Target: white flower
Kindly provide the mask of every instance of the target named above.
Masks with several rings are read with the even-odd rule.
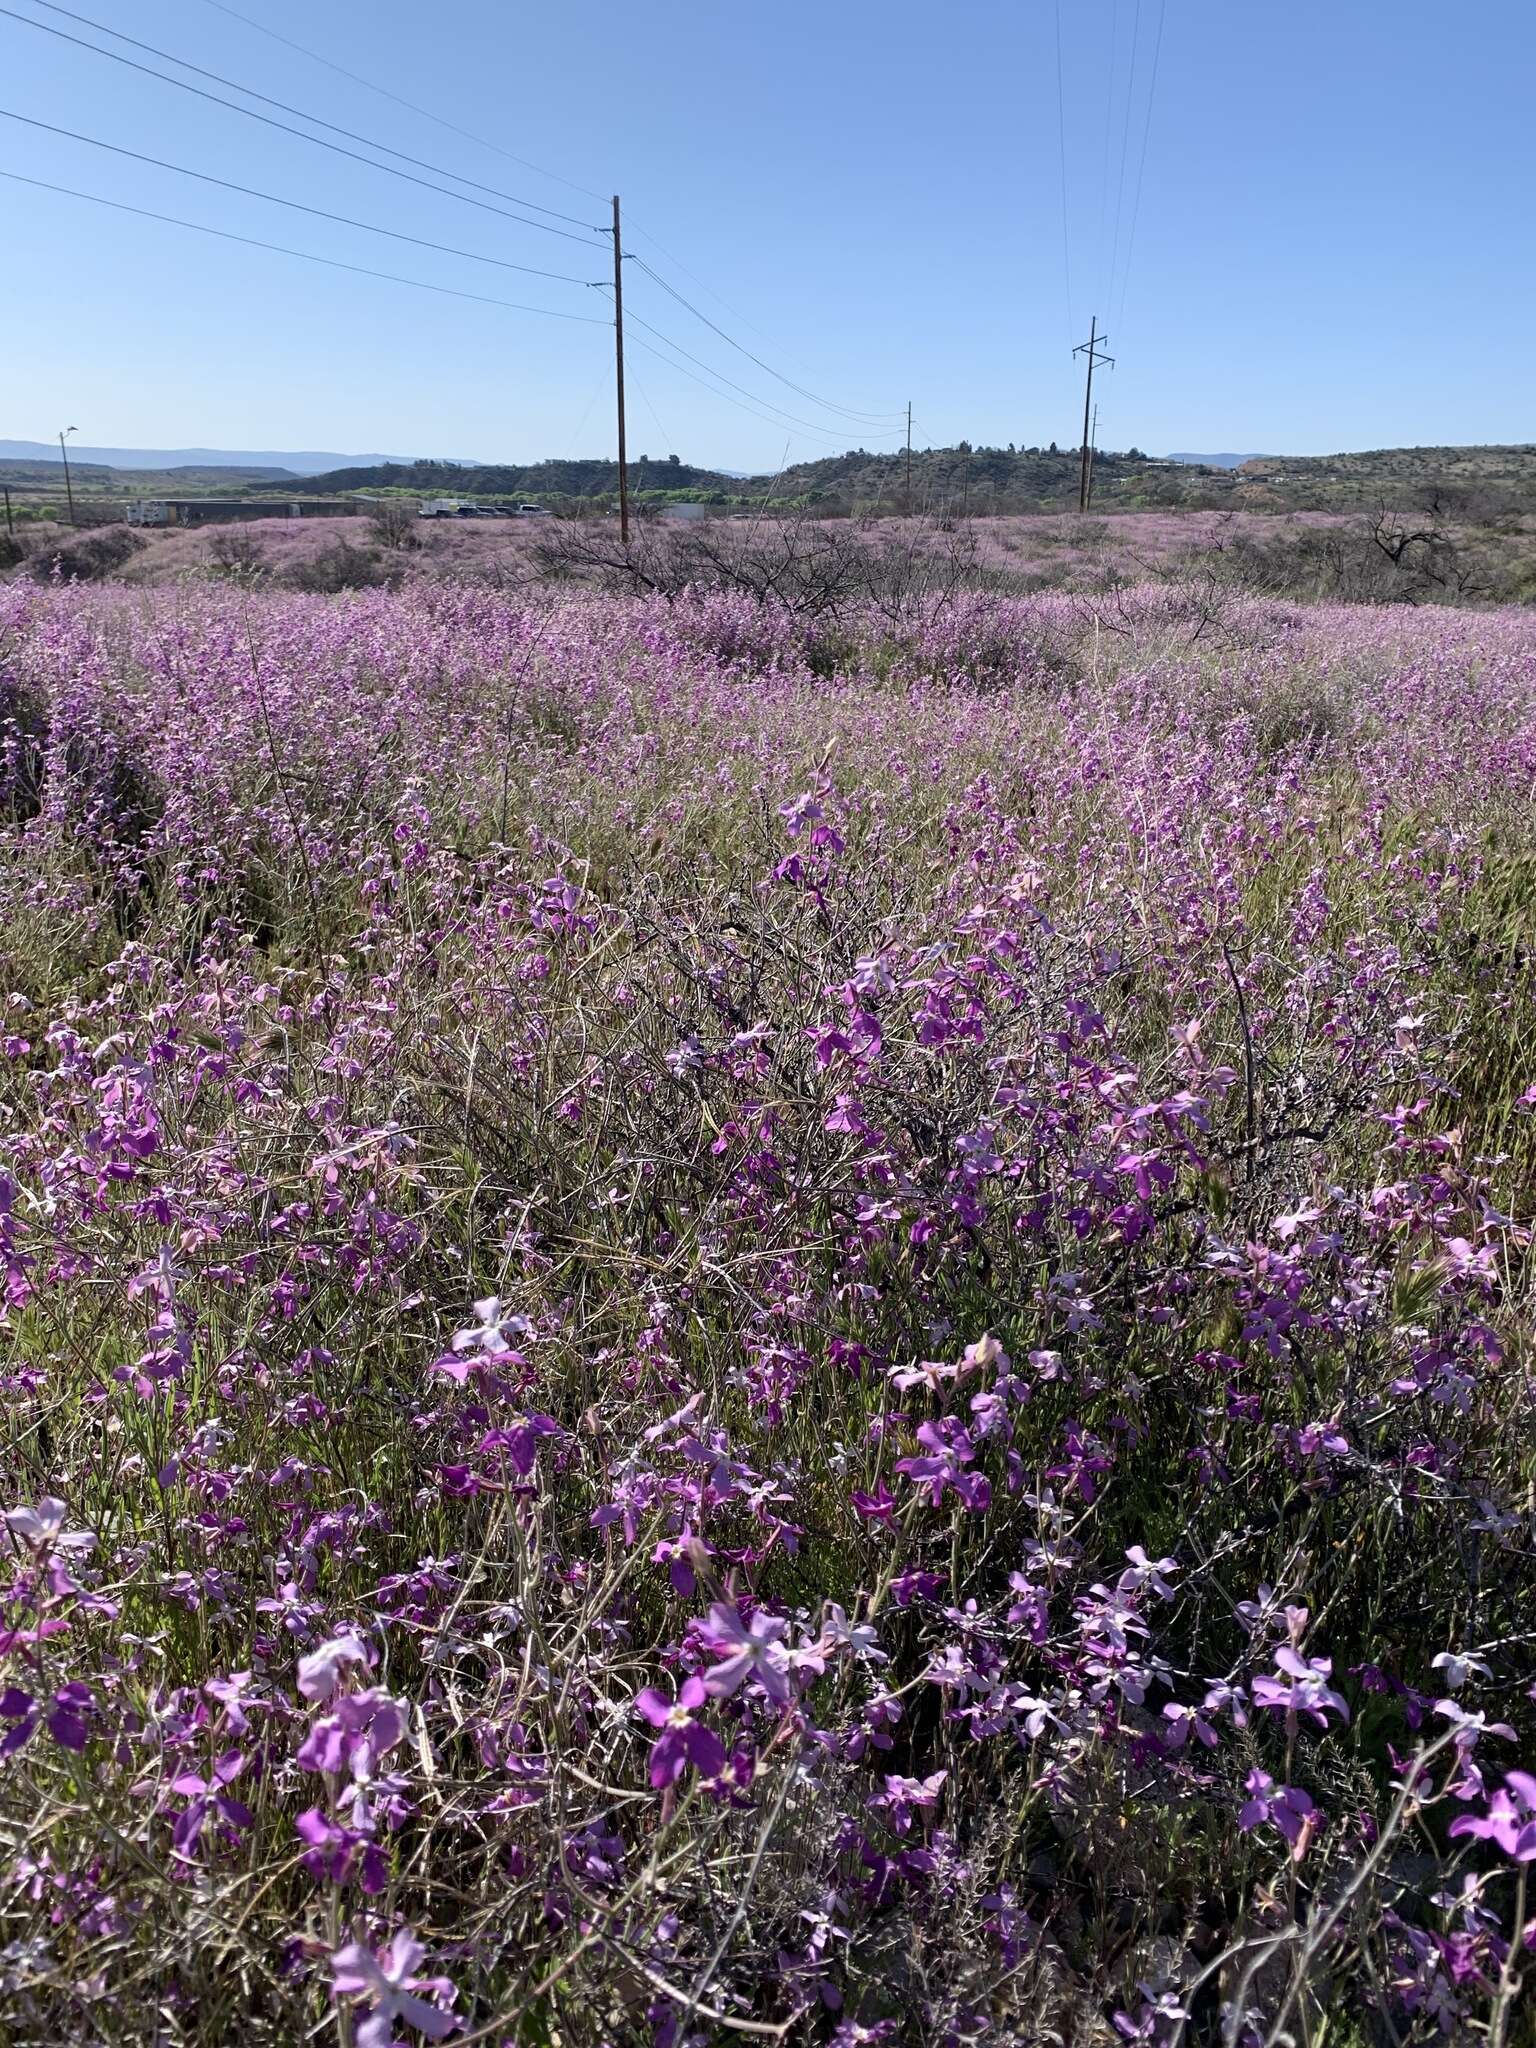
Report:
[[[1432,1659],[1432,1669],[1444,1671],[1444,1683],[1450,1692],[1459,1691],[1472,1676],[1487,1682],[1493,1676],[1490,1667],[1482,1658],[1473,1654],[1458,1654],[1443,1650]]]
[[[35,1508],[22,1506],[8,1511],[4,1517],[6,1524],[29,1548],[39,1551],[49,1550],[84,1555],[94,1548],[96,1539],[92,1532],[85,1530],[64,1531],[63,1525],[66,1512],[65,1503],[57,1497],[49,1496],[42,1499]]]
[[[319,1649],[300,1659],[298,1667],[298,1690],[306,1700],[325,1701],[335,1692],[346,1669],[355,1666],[368,1667],[369,1655],[366,1646],[355,1633],[347,1633],[327,1641]]]

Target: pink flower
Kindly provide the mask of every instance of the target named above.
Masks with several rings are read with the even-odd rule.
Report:
[[[192,1861],[209,1814],[216,1815],[236,1837],[255,1824],[250,1810],[226,1790],[245,1768],[246,1759],[240,1751],[230,1750],[218,1759],[208,1777],[196,1772],[183,1772],[172,1781],[171,1790],[188,1802],[174,1823],[172,1835],[173,1854],[180,1862]]]
[[[463,2023],[458,2017],[413,1994],[424,1982],[412,1973],[426,1951],[412,1933],[401,1929],[379,1955],[356,1941],[336,1951],[331,1958],[334,1997],[365,1998],[371,2001],[369,2012],[356,2029],[357,2048],[392,2048],[398,2022],[414,2029],[431,2041],[440,2041]],[[450,1989],[441,1978],[429,1982],[433,1990]]]
[[[315,1702],[326,1700],[336,1691],[345,1672],[354,1667],[368,1668],[370,1660],[367,1648],[357,1634],[349,1632],[328,1640],[315,1651],[300,1659],[298,1667],[298,1690],[305,1699]]]
[[[893,1774],[886,1775],[884,1792],[872,1796],[868,1803],[871,1808],[884,1812],[895,1832],[904,1834],[909,1831],[913,1813],[934,1811],[948,1772],[942,1769],[923,1779],[915,1779]]]
[[[1453,1837],[1464,1836],[1493,1841],[1507,1856],[1522,1864],[1536,1861],[1536,1777],[1522,1771],[1506,1772],[1504,1784],[1488,1798],[1485,1816],[1464,1815],[1451,1822],[1448,1833]]]
[[[713,1604],[700,1634],[704,1646],[724,1658],[703,1677],[704,1691],[716,1698],[730,1697],[747,1679],[755,1679],[774,1702],[786,1706],[790,1698],[790,1658],[783,1640],[788,1624],[759,1610],[746,1625],[735,1607],[724,1603]]]
[[[295,1756],[301,1767],[333,1776],[349,1773],[359,1784],[370,1780],[380,1759],[403,1740],[407,1726],[407,1706],[378,1688],[341,1697],[333,1711],[315,1722]]]
[[[1325,1683],[1332,1670],[1331,1658],[1304,1659],[1294,1649],[1283,1647],[1275,1653],[1275,1664],[1290,1682],[1268,1675],[1259,1676],[1252,1682],[1251,1695],[1255,1705],[1290,1714],[1304,1713],[1326,1729],[1328,1711],[1336,1712],[1346,1724],[1350,1717],[1349,1708],[1341,1696]]]
[[[6,1512],[3,1520],[20,1541],[35,1552],[57,1551],[84,1555],[94,1548],[96,1539],[93,1533],[85,1530],[64,1531],[66,1504],[55,1496],[46,1496],[34,1507],[19,1507]]]

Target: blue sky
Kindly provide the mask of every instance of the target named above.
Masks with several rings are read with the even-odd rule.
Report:
[[[377,96],[205,0],[68,0],[75,11],[421,159],[575,218],[568,241],[403,183],[0,16],[0,106],[286,197],[507,261],[599,280],[611,266],[603,200],[621,191],[630,246],[733,337],[814,398],[775,381],[629,264],[627,308],[750,394],[751,412],[630,341],[630,448],[747,469],[900,438],[896,419],[850,420],[913,405],[917,443],[1076,441],[1082,400],[1071,348],[1097,312],[1119,365],[1101,380],[1103,445],[1303,452],[1400,444],[1531,440],[1530,333],[1536,300],[1529,130],[1536,14],[1523,0],[1494,0],[1457,14],[1423,0],[1060,0],[1064,133],[1059,130],[1054,0],[778,0],[771,8],[698,1],[228,0],[245,16],[539,167],[534,171]],[[0,180],[15,302],[6,321],[0,434],[41,439],[72,423],[90,444],[371,449],[515,459],[612,450],[611,329],[410,291]],[[436,284],[606,320],[603,293],[400,244],[188,180],[0,119],[0,169]],[[165,70],[175,69],[28,0],[3,0],[15,11]]]

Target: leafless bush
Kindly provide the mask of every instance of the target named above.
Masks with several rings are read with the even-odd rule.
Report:
[[[254,579],[265,574],[268,566],[265,550],[256,535],[240,527],[232,527],[216,532],[211,538],[209,550],[210,563],[219,573],[232,579]]]
[[[397,499],[377,504],[369,523],[369,532],[381,546],[398,551],[416,550],[421,544],[418,516],[409,503]]]
[[[46,548],[32,558],[30,573],[36,581],[47,583],[57,575],[61,580],[103,581],[146,546],[143,535],[125,526],[107,526],[95,530],[66,546]]]
[[[1472,601],[1494,595],[1484,563],[1466,536],[1430,517],[1401,514],[1382,505],[1369,517],[1340,526],[1293,529],[1276,538],[1260,539],[1226,529],[1203,555],[1213,579],[1260,594],[1323,602],[1413,605]]]
[[[285,580],[291,589],[318,594],[333,594],[356,589],[394,587],[401,579],[401,569],[383,564],[375,551],[358,547],[346,540],[339,540],[289,569]]]
[[[966,586],[974,573],[975,542],[967,529],[940,541],[932,530],[916,527],[891,535],[804,516],[736,521],[707,521],[685,527],[643,526],[626,546],[610,528],[564,523],[540,539],[532,553],[537,573],[552,581],[587,581],[615,591],[676,598],[686,591],[733,591],[806,620],[838,615],[857,605],[872,604],[891,622],[907,616],[917,602],[947,597]]]

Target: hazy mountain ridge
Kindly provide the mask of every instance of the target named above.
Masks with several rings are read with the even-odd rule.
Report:
[[[333,451],[254,451],[205,448],[159,449],[98,447],[71,441],[68,445],[71,468],[77,463],[129,470],[170,470],[188,468],[265,469],[274,475],[309,475],[350,465],[391,465],[411,462],[416,459],[377,453],[351,454]],[[60,463],[59,443],[0,439],[0,459]]]

